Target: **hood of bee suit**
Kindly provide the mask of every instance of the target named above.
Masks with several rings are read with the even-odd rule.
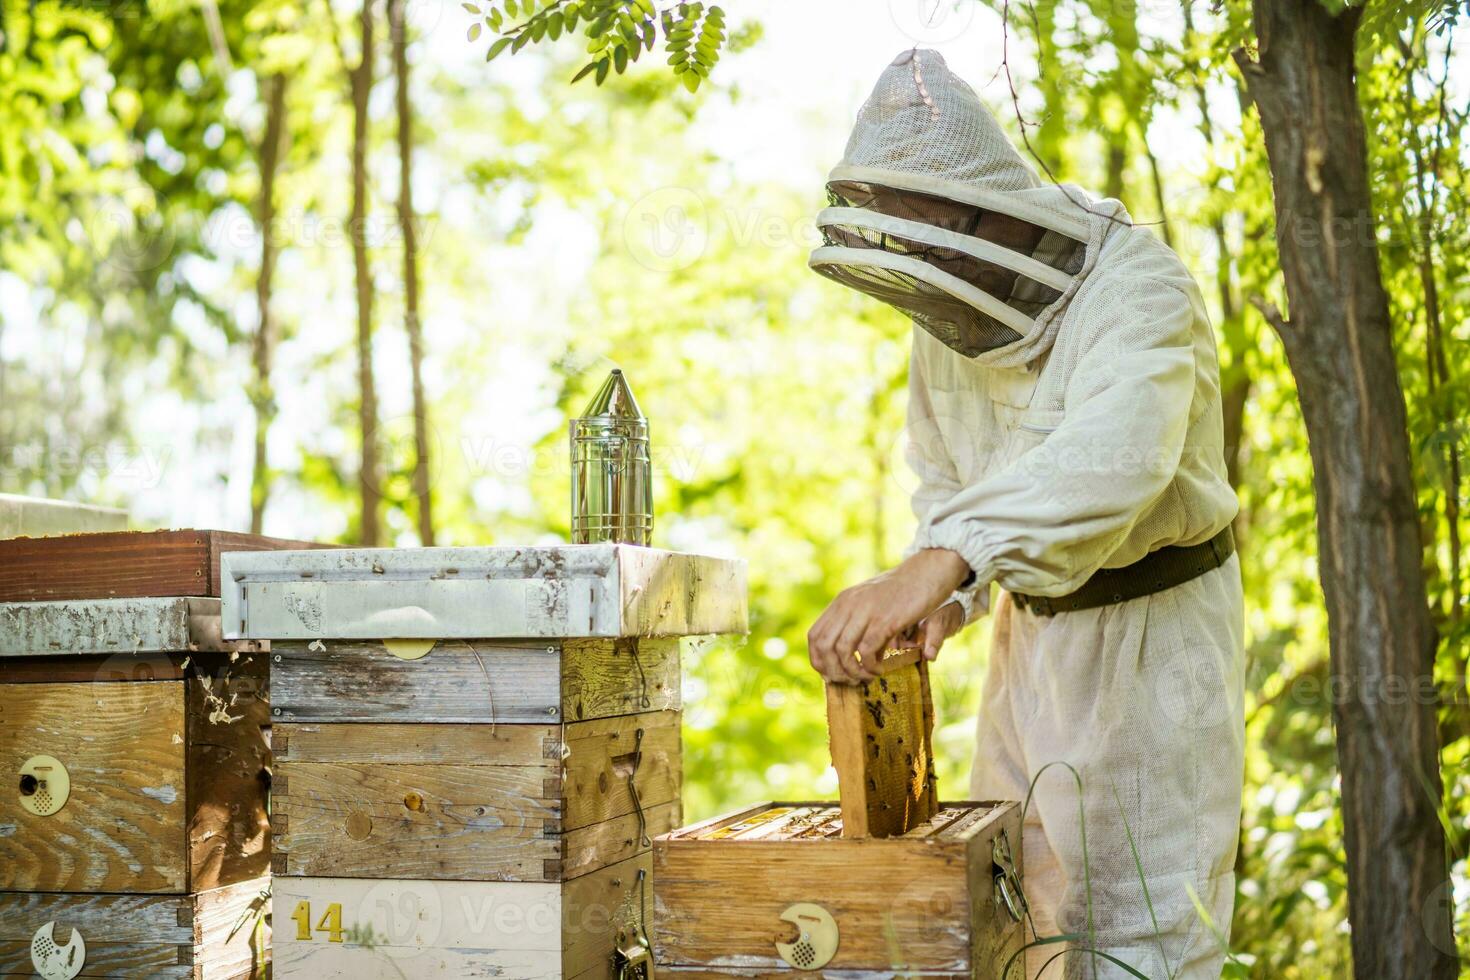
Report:
[[[935,51],[916,49],[902,53],[885,70],[860,112],[842,159],[827,177],[829,204],[816,218],[824,239],[808,262],[820,274],[892,305],[957,353],[990,366],[1025,366],[1050,349],[1064,309],[1095,264],[1105,235],[1130,220],[1119,201],[1097,199],[1079,188],[1042,181],[1012,144],[990,111]]]

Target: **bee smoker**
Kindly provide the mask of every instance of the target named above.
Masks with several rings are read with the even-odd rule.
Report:
[[[571,475],[571,531],[573,543],[615,542],[646,546],[650,543],[653,518],[648,423],[620,369],[614,369],[580,417],[570,420]]]

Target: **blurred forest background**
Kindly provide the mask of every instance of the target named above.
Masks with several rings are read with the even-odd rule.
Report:
[[[804,632],[837,590],[896,562],[911,530],[901,437],[909,326],[898,315],[807,272],[822,184],[867,87],[894,52],[916,43],[938,46],[1018,135],[1005,58],[1034,151],[1054,175],[1118,197],[1184,256],[1204,286],[1221,343],[1231,473],[1239,490],[1249,645],[1247,785],[1233,949],[1253,977],[1334,977],[1348,972],[1345,882],[1310,459],[1292,377],[1256,299],[1283,305],[1264,141],[1230,52],[1250,42],[1249,9],[1237,0],[1038,0],[1012,9],[975,3],[730,1],[723,63],[703,85],[685,84],[658,59],[599,86],[567,83],[587,59],[580,45],[541,45],[486,64],[475,3],[389,0],[387,6],[283,0],[0,1],[0,490],[128,506],[139,526],[223,526],[334,541],[404,545],[522,543],[561,539],[568,523],[565,424],[614,364],[623,367],[654,426],[659,546],[739,555],[750,562],[752,631],[747,640],[692,645],[686,658],[687,818],[760,800],[832,795],[820,686],[805,661]],[[1465,523],[1470,285],[1466,134],[1470,41],[1455,9],[1369,8],[1357,56],[1381,259],[1407,404],[1432,609],[1439,630],[1445,808],[1460,933],[1470,909]],[[947,647],[936,674],[944,792],[963,795],[986,644],[983,624]]]

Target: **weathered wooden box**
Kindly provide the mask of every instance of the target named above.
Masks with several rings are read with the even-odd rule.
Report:
[[[650,837],[679,826],[681,778],[680,712],[664,710],[562,724],[282,724],[275,726],[276,779],[273,798],[274,870],[277,875],[324,877],[541,881],[554,882],[574,878],[648,851]],[[433,653],[418,664],[421,674],[435,670]]]
[[[0,603],[83,599],[162,597],[218,597],[220,593],[220,559],[225,550],[244,551],[318,547],[310,543],[231,532],[189,529],[146,532],[111,531],[44,538],[0,539]]]
[[[0,604],[0,770],[7,780],[0,796],[0,891],[181,894],[257,878],[269,869],[268,817],[269,750],[262,726],[268,722],[266,657],[254,644],[221,641],[217,598],[146,598]]]
[[[653,864],[655,893],[654,946],[659,975],[685,978],[807,976],[853,978],[921,977],[954,980],[1000,980],[1003,969],[1022,944],[1016,877],[1020,871],[1020,807],[1014,803],[955,803],[942,805],[934,818],[901,835],[885,838],[843,838],[841,810],[836,803],[766,803],[664,835],[655,842]]]
[[[645,853],[654,835],[679,825],[681,775],[678,635],[745,629],[743,567],[737,562],[610,545],[548,548],[476,548],[228,555],[225,561],[225,617],[243,635],[270,639],[277,767],[273,819],[276,874],[311,877],[563,881]]]
[[[71,976],[82,978],[191,978],[195,980],[237,980],[266,975],[263,971],[270,956],[270,926],[264,919],[269,901],[270,879],[261,878],[189,895],[103,895],[0,893],[0,977]],[[78,972],[41,973],[40,966],[48,959],[82,964]]]
[[[647,876],[651,859],[647,853],[565,882],[554,883],[279,877],[274,880],[273,907],[276,976],[370,980],[439,977],[497,977],[509,980],[617,980],[614,949],[651,923],[653,894]]]
[[[232,634],[270,641],[276,761],[273,820],[278,976],[615,978],[615,949],[636,944],[649,928],[651,838],[681,823],[680,636],[745,631],[744,568],[740,562],[617,545],[530,548],[459,548],[226,555],[223,567],[225,619]]]

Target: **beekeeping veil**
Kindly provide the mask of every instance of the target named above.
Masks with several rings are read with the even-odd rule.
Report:
[[[1108,225],[1123,210],[1117,202],[1093,200],[1079,189],[1044,183],[1023,160],[974,91],[951,72],[938,52],[916,49],[902,53],[883,73],[860,113],[841,162],[828,176],[829,205],[816,218],[825,243],[811,254],[810,266],[826,277],[869,294],[901,310],[952,350],[990,366],[1021,366],[1049,349],[1063,308],[1091,268]]]

